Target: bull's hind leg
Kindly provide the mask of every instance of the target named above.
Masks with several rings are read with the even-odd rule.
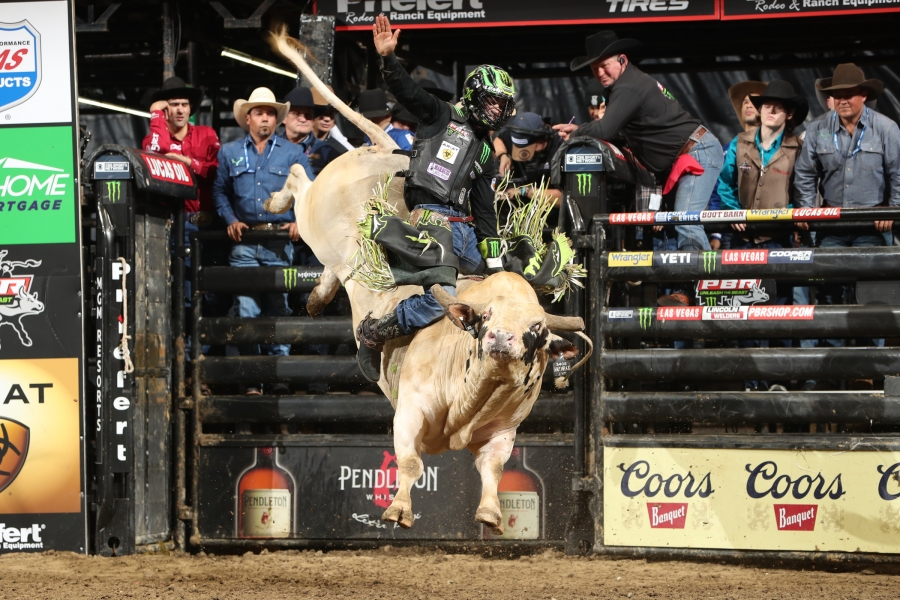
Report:
[[[402,527],[409,529],[414,523],[410,491],[413,485],[423,473],[423,463],[420,457],[421,442],[424,434],[424,416],[412,400],[401,401],[394,416],[394,446],[398,468],[398,489],[391,504],[382,515],[382,520],[398,523]]]
[[[503,470],[503,466],[511,455],[515,439],[515,429],[510,429],[493,435],[490,439],[482,442],[469,444],[468,448],[475,456],[475,465],[481,477],[482,485],[482,496],[475,516],[476,520],[491,528],[494,533],[499,535],[503,533],[502,516],[497,492],[499,483]]]

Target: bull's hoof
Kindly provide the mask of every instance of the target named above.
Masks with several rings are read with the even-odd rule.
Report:
[[[382,514],[382,520],[390,522],[395,522],[405,529],[409,529],[414,524],[414,516],[409,506],[400,506],[393,504]]]
[[[497,509],[486,507],[479,507],[477,510],[475,515],[476,521],[480,522],[489,527],[494,534],[498,535],[502,535],[503,531],[502,522],[502,513]]]

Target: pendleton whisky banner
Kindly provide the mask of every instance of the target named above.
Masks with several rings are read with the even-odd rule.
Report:
[[[900,553],[900,452],[689,449],[679,448],[605,448],[604,453],[604,544],[612,546],[633,546],[800,551],[834,551]]]

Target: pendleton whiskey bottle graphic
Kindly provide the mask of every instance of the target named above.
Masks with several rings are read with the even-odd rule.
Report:
[[[273,448],[256,448],[256,464],[241,475],[237,488],[237,536],[244,538],[289,538],[293,530],[293,505],[294,485],[292,476],[277,464],[277,450]]]
[[[484,527],[484,539],[540,539],[544,537],[544,493],[543,484],[538,474],[527,467],[525,460],[525,447],[514,447],[510,457],[505,466],[504,471],[498,486],[498,495],[502,515],[503,535],[497,535],[491,532],[489,528]]]

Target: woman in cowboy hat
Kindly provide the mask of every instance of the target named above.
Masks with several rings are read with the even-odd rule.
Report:
[[[738,135],[736,144],[729,148],[719,179],[718,192],[724,208],[728,210],[786,208],[791,204],[793,169],[803,143],[793,132],[794,128],[805,120],[808,113],[808,104],[804,96],[795,94],[792,86],[786,81],[777,80],[768,84],[761,95],[750,96],[750,100],[759,113],[758,121],[759,125]],[[734,224],[733,228],[738,232],[732,243],[733,248],[767,247],[780,248],[787,244],[787,240],[775,240],[765,237],[747,235],[745,224]]]

